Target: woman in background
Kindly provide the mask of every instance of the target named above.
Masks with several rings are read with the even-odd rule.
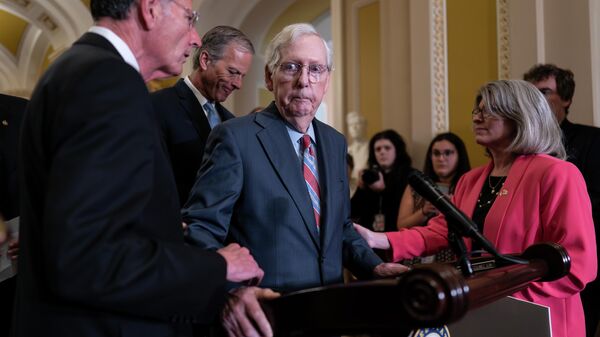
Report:
[[[513,296],[550,307],[553,337],[585,337],[585,330],[583,310],[579,293],[597,274],[596,246],[590,201],[582,175],[574,165],[565,161],[565,151],[561,139],[561,132],[544,96],[530,83],[518,80],[502,80],[488,83],[481,88],[476,98],[472,118],[476,142],[485,147],[491,158],[490,164],[467,172],[457,184],[452,200],[456,206],[472,218],[486,238],[492,242],[500,253],[518,253],[535,243],[554,242],[564,247],[571,258],[571,267],[568,275],[551,282],[533,282],[526,289],[515,292]],[[354,226],[373,248],[391,249],[394,261],[434,253],[448,246],[446,220],[441,215],[430,220],[427,226],[404,229],[398,232],[382,233],[371,232],[359,226]],[[474,250],[471,240],[465,239],[467,247]]]
[[[453,194],[456,184],[461,176],[471,169],[466,148],[462,140],[454,133],[448,132],[437,135],[430,143],[427,152],[424,170],[424,174],[437,184],[439,189],[443,192],[449,195]],[[397,221],[397,226],[398,230],[415,226],[421,226],[426,224],[429,219],[438,213],[437,209],[429,202],[424,199],[418,194],[408,185],[404,191],[401,201]]]
[[[407,183],[407,176],[411,168],[411,159],[406,150],[406,144],[400,135],[395,131],[390,129],[378,133],[373,136],[369,143],[368,169],[361,171],[359,175],[358,187],[351,200],[351,216],[353,221],[367,228],[378,231],[389,231],[396,230],[396,222],[400,200]]]

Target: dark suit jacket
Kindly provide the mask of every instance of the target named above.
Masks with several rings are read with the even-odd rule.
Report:
[[[185,203],[196,178],[197,172],[201,164],[206,142],[211,129],[204,111],[198,100],[186,84],[181,78],[175,86],[161,90],[151,95],[160,126],[168,149],[174,174],[181,205]],[[216,109],[222,121],[228,120],[235,117],[230,111],[217,102]]]
[[[17,97],[0,94],[0,214],[6,219],[10,219],[18,216],[17,175],[17,148],[19,132],[23,114],[27,104],[27,100]]]
[[[183,213],[184,219],[189,225],[189,240],[202,248],[216,249],[231,241],[247,247],[265,272],[261,286],[273,288],[280,291],[291,291],[310,287],[342,282],[343,264],[359,277],[370,277],[375,266],[382,262],[354,230],[350,219],[348,182],[346,170],[346,144],[343,136],[332,128],[316,120],[312,121],[316,136],[321,198],[321,229],[318,233],[311,203],[302,173],[301,164],[290,140],[284,121],[273,103],[263,112],[227,121],[213,129],[209,137],[204,161]]]
[[[572,123],[566,119],[560,124],[565,138],[565,145],[568,156],[568,160],[576,165],[582,173],[586,183],[592,206],[592,212],[595,228],[596,242],[600,242],[600,128],[584,125]],[[586,328],[589,333],[593,334],[600,321],[600,280],[596,279],[587,285],[581,294],[583,304],[586,317]],[[600,260],[600,250],[597,250],[598,258]]]
[[[26,112],[22,130],[20,186],[21,196],[21,228],[15,335],[20,336],[169,336],[190,332],[190,325],[183,323],[211,321],[220,309],[224,296],[226,266],[223,257],[184,244],[174,179],[155,119],[149,95],[140,74],[124,62],[109,42],[98,34],[86,33],[51,66],[38,83]]]
[[[20,126],[25,108],[27,104],[27,100],[17,97],[0,94],[0,216],[7,220],[18,216],[19,212],[18,205],[17,172],[17,149]],[[15,278],[11,278],[0,282],[0,297],[2,302],[0,310],[0,326],[3,331],[10,331],[12,318],[13,302],[16,285]]]

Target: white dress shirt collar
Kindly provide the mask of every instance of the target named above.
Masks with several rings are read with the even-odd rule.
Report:
[[[188,86],[198,100],[203,109],[204,110],[204,105],[207,103],[211,104],[215,110],[217,112],[216,107],[214,102],[209,102],[200,92],[194,85],[191,81],[188,75],[184,79],[185,84]],[[207,114],[206,110],[204,113]]]
[[[115,48],[124,60],[125,62],[129,64],[140,73],[140,68],[139,64],[132,51],[122,38],[109,29],[105,27],[93,26],[89,28],[88,32],[94,33],[102,36],[108,40]]]

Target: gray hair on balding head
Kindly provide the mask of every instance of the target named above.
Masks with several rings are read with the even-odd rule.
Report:
[[[281,59],[281,51],[302,36],[311,35],[317,36],[321,39],[326,50],[327,58],[327,66],[329,70],[333,70],[333,57],[332,52],[326,42],[316,30],[313,26],[307,23],[298,23],[287,26],[273,38],[267,47],[265,57],[267,61],[267,67],[270,73],[272,74]]]

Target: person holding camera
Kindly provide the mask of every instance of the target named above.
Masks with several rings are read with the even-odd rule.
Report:
[[[403,139],[396,131],[389,129],[376,134],[371,138],[369,145],[368,168],[361,171],[359,175],[358,188],[351,201],[351,215],[354,222],[374,231],[396,231],[396,221],[402,193],[407,185],[407,175],[411,168],[412,161],[406,150],[406,145]]]

